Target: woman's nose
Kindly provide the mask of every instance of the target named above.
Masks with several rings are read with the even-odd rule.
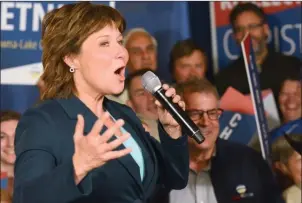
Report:
[[[119,44],[117,50],[116,54],[116,58],[126,60],[126,64],[128,61],[129,56],[128,52],[124,46],[120,45]]]

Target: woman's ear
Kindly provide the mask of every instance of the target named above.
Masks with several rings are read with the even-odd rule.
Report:
[[[74,68],[78,68],[79,64],[77,57],[73,55],[66,55],[65,57],[64,55],[63,61],[70,67]]]

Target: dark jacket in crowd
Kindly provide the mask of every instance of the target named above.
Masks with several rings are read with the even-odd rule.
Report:
[[[214,190],[215,195],[218,203],[284,203],[282,197],[282,193],[275,179],[271,169],[267,163],[258,152],[246,146],[232,142],[220,139],[218,139],[217,142],[216,155],[212,158],[212,162],[210,171],[210,175]],[[151,202],[153,203],[168,203],[169,201],[168,194],[169,190],[163,188],[158,192],[156,201]],[[237,188],[240,185],[247,189],[241,193],[240,193]]]
[[[210,174],[217,201],[221,203],[283,203],[281,192],[278,186],[271,169],[267,163],[259,153],[248,147],[243,145],[219,139],[217,142],[217,152],[212,162],[212,168]],[[246,188],[246,192],[242,194],[242,198],[236,188],[236,187],[243,184]]]
[[[287,56],[283,54],[276,52],[270,49],[267,56],[264,60],[261,66],[261,71],[259,77],[260,81],[260,85],[262,90],[270,88],[272,89],[276,102],[278,102],[278,96],[282,82],[289,77],[297,78],[300,76],[301,66],[301,62],[298,58],[291,56]],[[219,93],[222,97],[227,88],[231,86],[239,91],[244,94],[249,94],[250,92],[247,76],[246,70],[245,69],[243,57],[240,58],[231,63],[229,66],[222,70],[216,75],[215,79],[215,83]]]

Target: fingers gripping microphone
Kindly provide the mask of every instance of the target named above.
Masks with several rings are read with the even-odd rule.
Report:
[[[172,98],[168,97],[165,96],[165,91],[162,87],[162,85],[159,79],[153,72],[149,71],[142,76],[142,82],[143,86],[147,91],[151,92],[154,96],[163,106],[172,116],[182,128],[185,133],[186,134],[194,139],[199,144],[203,142],[205,138],[204,137],[197,126],[188,116],[181,108],[180,106],[172,102]]]

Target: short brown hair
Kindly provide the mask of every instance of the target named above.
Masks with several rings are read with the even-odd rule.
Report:
[[[194,92],[201,93],[212,93],[219,101],[219,95],[217,90],[215,86],[205,78],[201,78],[203,79],[196,79],[190,80],[186,82],[179,84],[176,85],[176,90],[179,95],[183,98],[184,94],[189,93],[196,93]]]
[[[4,110],[6,111],[1,111],[0,114],[1,119],[0,122],[10,121],[11,120],[15,120],[19,121],[21,117],[21,114],[17,112],[10,110]]]
[[[253,3],[247,2],[243,2],[245,3],[240,3],[235,6],[232,10],[229,16],[229,20],[233,28],[235,28],[235,21],[237,20],[238,16],[245,12],[252,12],[257,15],[261,19],[263,23],[266,22],[266,15],[262,9]]]
[[[79,2],[81,3],[67,4],[60,8],[47,13],[43,19],[42,26],[42,46],[43,50],[42,57],[44,72],[41,77],[45,84],[45,88],[41,96],[41,100],[57,98],[67,98],[76,92],[76,90],[73,79],[73,74],[69,72],[69,67],[65,63],[63,58],[66,56],[80,53],[81,46],[86,39],[93,33],[109,25],[116,26],[122,34],[126,27],[126,22],[119,12],[109,6],[97,4],[92,4],[88,2]]]
[[[205,51],[200,47],[191,39],[187,39],[185,40],[181,40],[177,42],[176,42],[171,51],[170,55],[169,68],[170,66],[170,71],[173,75],[176,60],[177,60],[185,56],[190,56],[195,50],[200,51],[204,56],[206,68],[207,66],[207,57]]]
[[[148,68],[143,68],[145,69],[140,69],[134,72],[129,74],[126,79],[125,84],[125,86],[128,91],[128,95],[129,99],[132,99],[132,96],[130,92],[131,84],[134,79],[134,78],[138,77],[142,77],[146,72],[150,71],[154,73],[154,71],[152,71],[152,70]]]

